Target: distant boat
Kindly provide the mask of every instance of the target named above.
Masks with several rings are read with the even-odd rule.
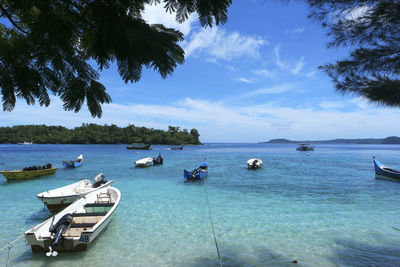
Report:
[[[149,157],[145,158],[135,161],[135,166],[138,167],[148,167],[152,165],[153,163],[153,158]]]
[[[17,144],[22,145],[31,145],[34,143],[30,142],[21,142],[23,143],[20,142]]]
[[[207,177],[208,173],[208,165],[206,160],[204,160],[200,165],[199,167],[194,169],[192,172],[185,170],[184,171],[184,177],[186,180],[187,181],[200,181]]]
[[[252,158],[247,161],[248,169],[257,169],[262,167],[263,163],[261,159],[256,158]]]
[[[179,146],[181,147],[172,147],[169,149],[174,150],[182,150],[183,148],[183,146]]]
[[[91,193],[76,201],[54,216],[34,227],[24,233],[27,243],[31,246],[32,252],[47,252],[46,256],[57,256],[58,251],[77,251],[86,250],[94,241],[107,227],[113,216],[115,210],[120,202],[121,194],[118,189],[109,186]]]
[[[383,165],[382,163],[375,159],[375,156],[373,156],[373,159],[376,177],[378,178],[389,179],[393,180],[400,181],[400,171],[392,169],[388,167]]]
[[[75,160],[67,161],[63,161],[63,164],[64,168],[75,168],[81,166],[83,162],[83,154],[80,154]]]
[[[163,164],[163,159],[161,155],[161,153],[160,153],[157,158],[153,158],[153,165],[159,165]]]
[[[85,179],[75,183],[65,186],[51,190],[46,191],[39,194],[36,196],[46,205],[50,212],[58,211],[65,208],[75,201],[88,194],[92,192],[108,186],[114,181],[105,181],[105,177],[102,173],[93,178],[94,182],[92,184],[89,179]]]
[[[0,173],[4,175],[8,181],[16,180],[20,180],[33,178],[41,176],[46,175],[54,174],[57,170],[57,168],[52,168],[52,164],[46,164],[48,165],[38,166],[26,167],[21,170],[14,170],[10,171],[4,170],[5,171],[0,171]]]
[[[296,150],[301,151],[314,151],[314,146],[309,145],[311,144],[305,143],[301,143],[303,144],[299,144],[299,145],[296,149]]]
[[[151,145],[149,144],[144,144],[146,145],[132,146],[127,146],[126,149],[131,150],[151,150]]]

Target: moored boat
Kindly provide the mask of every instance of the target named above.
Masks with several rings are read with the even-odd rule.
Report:
[[[34,143],[30,142],[19,142],[18,145],[31,145]]]
[[[251,158],[253,159],[249,159],[247,162],[248,169],[257,169],[262,167],[263,163],[261,159],[255,158]]]
[[[149,157],[148,157],[135,161],[135,166],[138,167],[148,167],[152,165],[153,163],[153,158]]]
[[[299,146],[295,149],[298,151],[314,151],[314,146],[309,145],[311,144],[305,143],[301,143],[303,144],[299,144]]]
[[[373,156],[374,168],[375,170],[376,178],[390,179],[393,180],[400,181],[400,172],[399,170],[395,170],[384,165],[376,159],[374,155]]]
[[[184,177],[186,180],[187,181],[200,181],[207,177],[208,173],[208,165],[206,160],[204,160],[200,165],[200,166],[196,168],[192,171],[191,172],[186,170],[184,170]]]
[[[121,198],[121,194],[118,189],[109,186],[91,193],[76,201],[60,212],[51,218],[28,230],[24,233],[25,237],[33,252],[46,252],[47,256],[56,256],[58,251],[77,251],[86,250],[91,243],[93,243],[96,238],[107,226],[111,220]]]
[[[183,148],[183,146],[179,146],[181,147],[172,147],[169,149],[174,150],[182,150]]]
[[[51,190],[46,191],[39,194],[36,196],[46,205],[50,212],[58,211],[65,208],[72,203],[82,197],[94,191],[101,189],[110,185],[113,183],[113,180],[109,181],[105,181],[105,177],[102,173],[93,178],[94,182],[92,183],[89,179],[85,179],[75,183],[65,186]]]
[[[63,164],[64,168],[75,168],[81,166],[83,162],[83,154],[80,154],[75,160],[67,161],[63,161]]]
[[[153,158],[153,165],[159,165],[163,164],[163,159],[161,155],[161,153],[157,156],[159,157]]]
[[[20,180],[33,178],[41,176],[54,174],[57,170],[57,168],[52,168],[52,164],[48,164],[43,166],[38,166],[26,167],[22,169],[24,170],[12,170],[10,171],[6,170],[0,171],[1,175],[2,173],[8,181],[16,180]]]
[[[151,150],[151,145],[149,144],[144,144],[146,145],[132,146],[127,146],[126,149],[131,150]]]

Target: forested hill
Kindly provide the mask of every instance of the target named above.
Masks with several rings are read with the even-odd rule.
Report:
[[[167,131],[162,130],[131,125],[121,128],[113,124],[112,125],[82,124],[82,126],[71,129],[60,126],[32,125],[25,125],[9,127],[0,127],[0,143],[32,142],[38,144],[53,144],[57,143],[64,144],[128,144],[136,143],[157,144],[179,145],[184,144],[200,144],[198,131],[195,129],[191,129],[190,132],[186,129],[181,130],[180,127],[169,126]]]
[[[378,139],[371,138],[359,139],[338,139],[319,141],[294,141],[286,139],[273,139],[267,142],[261,142],[264,143],[313,143],[340,144],[400,144],[400,137],[394,136]]]

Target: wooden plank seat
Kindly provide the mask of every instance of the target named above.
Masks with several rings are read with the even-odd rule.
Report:
[[[110,207],[114,206],[114,203],[88,203],[84,206],[85,208],[90,207]]]
[[[90,228],[94,226],[96,224],[94,223],[72,223],[70,226],[70,228]]]
[[[80,217],[95,216],[104,216],[108,213],[106,212],[89,212],[85,213],[71,213],[72,217]]]

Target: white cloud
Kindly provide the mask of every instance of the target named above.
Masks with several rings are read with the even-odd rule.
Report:
[[[238,32],[233,32],[229,33],[224,30],[216,26],[212,28],[201,28],[198,32],[192,33],[190,40],[184,46],[186,57],[197,57],[202,55],[216,59],[231,60],[245,56],[255,58],[259,58],[259,49],[263,46],[268,44],[268,41],[258,36],[255,37],[242,35]]]
[[[275,46],[274,51],[274,61],[276,65],[282,68],[286,68],[288,67],[287,64],[282,61],[280,57],[280,45],[276,45],[278,46]]]
[[[251,84],[254,83],[253,81],[242,77],[241,78],[237,78],[233,80],[238,81]]]
[[[304,32],[304,27],[300,27],[295,29],[292,31],[292,34],[296,34]]]
[[[271,78],[275,76],[275,75],[272,71],[265,69],[256,69],[258,70],[253,70],[253,74],[254,73],[258,75],[269,77]]]
[[[172,28],[176,29],[180,31],[185,35],[189,34],[191,32],[193,25],[191,25],[197,21],[197,13],[192,13],[184,23],[178,23],[175,18],[176,14],[167,12],[163,7],[163,3],[155,5],[146,5],[145,10],[142,14],[144,20],[151,24],[162,24],[168,28]]]
[[[177,125],[183,128],[198,128],[203,142],[238,142],[261,141],[282,137],[296,140],[309,139],[353,138],[374,137],[386,137],[400,132],[400,125],[393,124],[394,120],[400,116],[400,109],[386,109],[371,107],[360,109],[354,104],[363,102],[359,98],[342,101],[324,101],[301,107],[290,107],[277,103],[267,103],[260,105],[245,105],[239,106],[221,101],[210,101],[187,98],[175,103],[162,105],[129,104],[131,105],[111,104],[103,106],[103,119],[93,119],[85,107],[77,114],[70,112],[63,111],[61,101],[53,97],[50,107],[44,108],[37,105],[28,107],[19,101],[13,112],[0,112],[0,120],[3,126],[19,124],[32,124],[61,125],[69,127],[79,126],[84,122],[102,124],[116,124],[121,127],[130,124],[156,128],[167,129],[167,125]],[[353,106],[352,111],[340,108],[343,102],[346,107]]]
[[[305,64],[304,63],[304,56],[302,56],[299,60],[296,65],[292,70],[291,68],[291,72],[294,74],[299,74],[300,72],[303,68]]]
[[[278,86],[272,87],[264,88],[252,91],[252,92],[247,93],[244,97],[246,98],[263,95],[275,94],[279,94],[284,93],[292,89],[294,87],[290,84],[283,84]]]

